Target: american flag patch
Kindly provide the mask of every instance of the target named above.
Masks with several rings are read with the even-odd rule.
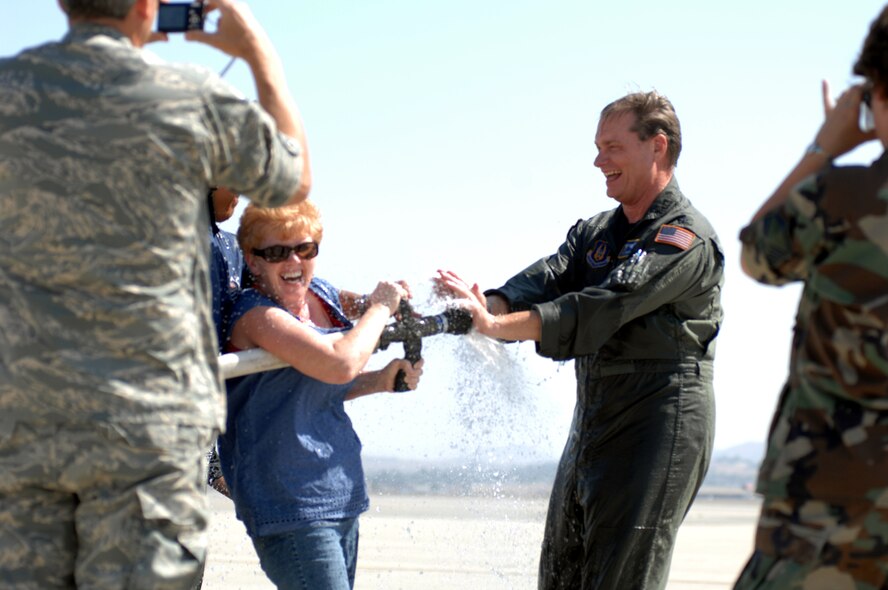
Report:
[[[654,241],[658,243],[669,244],[679,248],[682,250],[686,250],[692,245],[696,235],[692,232],[686,229],[676,226],[667,224],[662,226],[655,237]]]

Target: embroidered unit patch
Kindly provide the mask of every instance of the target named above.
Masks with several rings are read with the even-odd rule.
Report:
[[[587,263],[593,268],[600,268],[608,264],[610,259],[608,255],[608,243],[602,240],[598,240],[592,248],[587,251],[586,256]]]
[[[686,229],[676,226],[667,224],[662,226],[655,237],[654,242],[672,245],[686,251],[692,245],[696,235],[692,232]]]

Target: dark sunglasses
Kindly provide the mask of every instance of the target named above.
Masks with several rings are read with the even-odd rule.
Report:
[[[262,249],[254,248],[252,253],[271,263],[277,263],[285,261],[289,258],[291,253],[295,253],[300,260],[308,260],[317,256],[319,252],[319,243],[312,241],[298,244],[294,246],[274,245]]]

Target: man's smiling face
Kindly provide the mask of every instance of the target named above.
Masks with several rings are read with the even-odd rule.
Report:
[[[643,141],[632,128],[636,121],[635,115],[630,113],[621,113],[606,118],[599,122],[595,142],[598,152],[594,165],[600,169],[605,176],[608,196],[624,204],[636,203],[647,197],[656,181],[654,137]]]

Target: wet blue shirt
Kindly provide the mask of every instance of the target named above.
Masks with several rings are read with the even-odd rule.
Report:
[[[361,443],[344,409],[344,398],[352,384],[335,385],[322,382],[289,367],[228,380],[228,413],[227,432],[219,438],[219,450],[224,475],[232,494],[238,516],[251,536],[273,535],[308,526],[312,521],[356,517],[369,506],[360,455]],[[309,288],[325,302],[333,321],[345,327],[328,329],[316,328],[321,333],[350,329],[353,325],[345,316],[340,305],[338,291],[330,284],[315,277]],[[232,326],[250,309],[266,306],[282,307],[253,289],[246,289],[236,298],[232,313]]]

